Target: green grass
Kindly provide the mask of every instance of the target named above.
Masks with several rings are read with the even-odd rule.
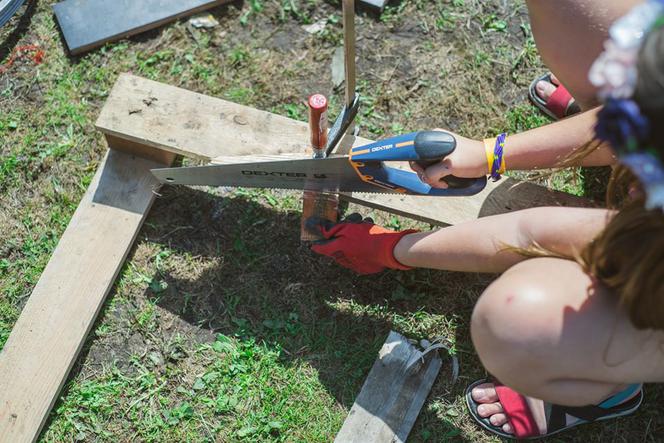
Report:
[[[288,437],[304,441],[322,441],[343,422],[343,412],[329,399],[317,394],[322,389],[317,372],[307,365],[283,362],[284,352],[278,344],[258,343],[254,340],[220,335],[211,343],[200,346],[182,359],[182,366],[163,373],[147,368],[138,361],[132,362],[136,373],[130,376],[114,367],[106,368],[96,379],[69,383],[67,397],[55,411],[55,415],[62,418],[55,421],[44,436],[45,440],[71,436],[76,440],[87,440],[93,437],[99,441],[114,441],[119,434],[143,441],[286,441]],[[327,414],[336,409],[335,419],[322,428],[308,417]],[[187,371],[187,360],[194,360],[205,368],[203,372],[195,374]]]
[[[412,441],[494,441],[471,423],[462,402],[465,385],[484,374],[468,335],[468,320],[474,301],[492,279],[482,276],[421,270],[360,278],[312,255],[299,245],[300,194],[276,191],[165,188],[148,217],[41,436],[41,441],[191,441],[330,441],[343,422],[390,328],[414,338],[443,337],[452,343],[461,363],[461,380],[454,386],[449,381],[449,368],[444,367],[412,433]],[[329,61],[342,36],[338,2],[280,0],[271,2],[255,0],[211,10],[221,25],[210,31],[192,29],[183,21],[101,48],[77,59],[66,56],[49,4],[40,4],[19,44],[39,43],[47,54],[41,66],[22,59],[0,78],[0,348],[4,343],[91,179],[107,146],[93,125],[119,73],[130,71],[141,76],[306,121],[305,97],[318,91],[328,95],[330,120],[336,118],[344,93],[331,87]],[[363,98],[357,121],[363,136],[376,137],[441,126],[478,139],[504,131],[516,133],[548,122],[527,100],[525,92],[530,80],[543,71],[529,27],[523,23],[525,7],[521,1],[416,1],[391,4],[380,16],[361,14],[358,20],[358,86]],[[610,441],[618,435],[653,441],[663,425],[660,417],[648,410],[632,421],[617,421],[568,434],[575,441]],[[548,179],[555,188],[582,194],[590,176],[567,170]],[[351,206],[391,228],[430,228],[407,219]],[[300,26],[325,19],[325,31],[309,36]],[[654,389],[651,406],[663,395]],[[0,29],[0,43],[11,28]]]

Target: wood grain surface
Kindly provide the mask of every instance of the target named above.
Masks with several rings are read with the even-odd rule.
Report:
[[[414,371],[407,370],[411,358],[416,358],[420,353],[405,337],[391,330],[342,427],[335,439],[335,443],[401,443],[405,442],[440,370],[443,362],[435,352],[426,356],[424,364]]]

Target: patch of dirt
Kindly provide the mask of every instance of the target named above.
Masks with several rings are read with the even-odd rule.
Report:
[[[169,366],[177,364],[199,345],[214,341],[214,334],[208,329],[195,327],[183,317],[167,309],[155,308],[154,321],[159,327],[143,328],[136,324],[136,307],[130,302],[120,301],[105,313],[105,324],[111,332],[99,334],[91,341],[86,354],[82,375],[93,374],[105,368],[114,366],[127,375],[135,375],[141,372],[141,368],[135,364],[141,362],[148,367],[162,373]]]

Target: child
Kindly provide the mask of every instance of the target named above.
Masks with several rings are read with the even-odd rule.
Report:
[[[492,216],[431,232],[391,231],[362,220],[352,220],[333,225],[312,221],[327,240],[311,248],[316,252],[333,257],[342,265],[367,275],[388,268],[405,270],[421,267],[459,271],[503,273],[484,292],[475,306],[471,321],[472,339],[481,361],[496,380],[481,380],[469,386],[466,398],[472,415],[484,428],[500,436],[524,438],[551,435],[578,424],[629,414],[637,409],[643,397],[641,382],[664,383],[664,125],[664,0],[651,0],[633,9],[613,25],[604,51],[592,66],[589,77],[605,107],[554,124],[500,140],[481,143],[458,136],[459,147],[448,159],[427,169],[413,168],[432,186],[446,186],[438,180],[447,175],[472,177],[488,173],[497,178],[506,169],[533,169],[561,164],[594,166],[619,163],[610,187],[618,186],[628,167],[630,200],[621,210],[546,207]]]

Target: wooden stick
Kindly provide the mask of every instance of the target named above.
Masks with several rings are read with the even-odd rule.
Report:
[[[310,148],[315,158],[324,158],[325,154],[325,148],[327,144],[328,128],[327,112],[328,108],[327,98],[321,94],[314,94],[308,99],[310,140]]]
[[[342,9],[343,19],[345,67],[345,102],[348,107],[352,103],[355,96],[356,86],[356,68],[355,64],[356,52],[355,14],[355,4],[354,0],[343,0]]]
[[[310,191],[306,190],[303,192],[300,237],[300,241],[307,242],[323,239],[321,235],[317,233],[309,231],[306,227],[307,220],[312,217],[316,217],[328,220],[332,222],[338,221],[339,195],[335,193]],[[327,110],[328,106],[326,97],[320,94],[314,94],[308,99],[309,115],[310,141],[310,150],[316,158],[324,158],[327,141],[328,124],[327,117]]]
[[[421,354],[405,337],[391,330],[374,364],[341,429],[335,439],[335,443],[404,443],[411,430],[442,365],[442,360],[435,354],[425,357],[425,363],[416,371],[407,371],[407,363]]]

